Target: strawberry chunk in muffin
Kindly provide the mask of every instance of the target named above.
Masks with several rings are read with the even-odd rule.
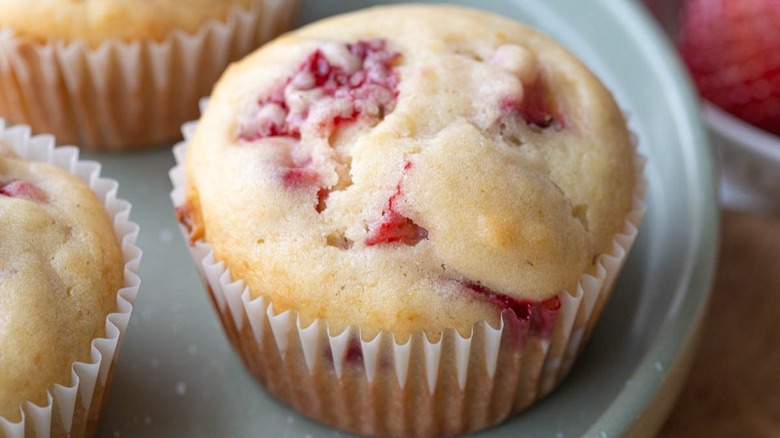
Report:
[[[396,204],[399,198],[403,196],[402,187],[402,182],[399,182],[393,195],[388,199],[387,206],[383,211],[381,219],[370,226],[365,242],[365,246],[374,246],[380,244],[398,242],[408,245],[414,245],[427,237],[427,230],[414,223],[411,219],[403,216],[398,210]],[[404,173],[408,172],[413,165],[409,162],[404,165]]]
[[[15,198],[25,199],[30,201],[45,202],[48,198],[45,192],[35,185],[29,182],[16,179],[18,180],[13,180],[5,184],[0,184],[0,195]]]
[[[240,117],[238,138],[243,142],[250,143],[274,137],[286,137],[266,146],[286,149],[283,159],[277,161],[282,185],[291,190],[316,187],[317,202],[314,207],[318,213],[325,209],[328,196],[338,181],[328,184],[320,174],[321,170],[314,164],[310,147],[301,143],[301,138],[328,138],[339,128],[361,119],[372,125],[378,123],[385,115],[393,110],[398,94],[398,74],[393,65],[401,58],[399,53],[389,50],[384,39],[362,40],[350,43],[324,42],[308,55],[292,74],[279,82]]]
[[[387,49],[385,40],[369,40],[350,43],[327,42],[315,49],[297,69],[295,73],[274,87],[268,95],[262,98],[241,123],[239,137],[248,142],[272,136],[286,136],[300,139],[302,130],[309,129],[317,136],[327,136],[341,124],[351,122],[362,116],[377,121],[394,108],[397,92],[398,76],[392,65],[401,55]]]
[[[511,44],[505,44],[496,49],[488,59],[489,63],[499,66],[515,74],[523,85],[523,92],[521,96],[506,96],[500,103],[505,119],[520,118],[530,125],[539,128],[553,127],[559,129],[563,126],[564,122],[562,113],[553,93],[545,82],[540,78],[535,57],[531,51],[521,45]]]

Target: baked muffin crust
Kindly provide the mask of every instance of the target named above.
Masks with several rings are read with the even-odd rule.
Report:
[[[91,340],[103,335],[107,314],[115,309],[117,292],[123,285],[123,259],[110,222],[104,208],[93,193],[80,180],[53,166],[10,158],[7,153],[0,153],[0,226],[2,230],[0,241],[0,371],[0,415],[12,421],[20,420],[20,402],[29,401],[39,404],[46,404],[46,391],[52,383],[69,384],[73,361],[89,361]]]
[[[233,6],[250,6],[255,0],[49,0],[1,0],[0,5],[0,27],[12,28],[18,34],[40,41],[62,40],[67,41],[84,40],[91,46],[95,47],[107,40],[116,39],[124,41],[141,40],[162,41],[172,30],[179,29],[191,34],[205,21],[210,19],[223,20]]]
[[[452,327],[467,335],[474,323],[485,320],[496,326],[502,309],[494,296],[525,305],[553,299],[559,291],[574,288],[581,275],[593,269],[595,257],[608,250],[616,233],[622,231],[636,185],[633,146],[622,115],[609,92],[572,54],[541,33],[500,17],[459,7],[408,6],[375,8],[324,21],[279,38],[230,68],[220,81],[190,143],[187,156],[188,204],[181,213],[192,226],[193,238],[204,237],[236,279],[244,279],[254,296],[268,296],[277,311],[298,310],[304,325],[317,318],[327,319],[333,333],[354,324],[368,337],[381,329],[402,336],[420,331],[435,334]]]

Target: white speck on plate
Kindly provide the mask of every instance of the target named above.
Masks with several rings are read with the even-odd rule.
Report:
[[[197,354],[198,350],[197,345],[193,344],[190,344],[188,348],[188,352],[191,356],[195,356]]]
[[[556,438],[564,438],[564,433],[559,431],[559,432],[556,433]]]
[[[655,361],[654,364],[655,369],[660,372],[663,371],[663,366],[661,362],[659,361]]]
[[[183,382],[180,382],[176,384],[175,389],[177,395],[181,397],[185,396],[187,391],[187,384]]]
[[[173,239],[173,234],[171,230],[167,228],[163,228],[165,229],[160,230],[158,237],[161,242],[167,244],[171,243]]]
[[[603,438],[607,438],[607,433],[604,431],[601,432],[601,437]]]
[[[287,419],[287,423],[291,425],[292,424],[294,423],[294,418],[292,416],[288,416]]]

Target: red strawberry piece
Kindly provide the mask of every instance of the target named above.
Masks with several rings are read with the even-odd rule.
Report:
[[[281,180],[283,185],[288,189],[294,190],[299,189],[304,189],[318,184],[321,182],[319,173],[311,167],[311,162],[299,167],[284,168],[281,174]],[[319,214],[325,210],[327,199],[330,194],[331,190],[325,187],[320,187],[317,192],[317,203],[314,207]]]
[[[16,198],[39,202],[46,202],[48,198],[47,194],[41,189],[35,185],[26,181],[20,180],[14,180],[0,187],[0,195]]]
[[[508,295],[497,292],[489,288],[478,282],[465,280],[459,282],[469,290],[478,294],[483,298],[503,309],[507,309],[513,312],[519,320],[530,321],[530,331],[545,339],[551,335],[556,325],[560,307],[560,299],[556,296],[541,302],[535,302],[524,300],[518,300]]]
[[[526,320],[530,319],[532,312],[532,302],[517,300],[507,295],[496,292],[478,282],[466,281],[460,282],[469,290],[478,294],[485,298],[499,307],[503,309],[509,309],[521,320]]]
[[[346,349],[343,354],[343,360],[348,364],[360,366],[364,364],[363,355],[362,344],[359,336],[351,336],[349,339]],[[327,343],[323,351],[325,359],[330,363],[334,363],[334,356],[330,345]]]
[[[309,167],[295,167],[291,168],[286,168],[282,173],[282,180],[285,187],[292,188],[302,188],[316,184],[319,180],[319,175],[316,170]]]
[[[681,54],[691,73],[697,87],[703,97],[733,115],[761,129],[780,135],[780,0],[688,0],[684,7],[678,37],[678,44]]]
[[[406,245],[412,246],[427,238],[427,230],[415,224],[412,220],[401,215],[392,209],[388,209],[383,213],[382,220],[372,226],[365,241],[366,246],[374,246],[380,244],[387,243],[400,242]]]
[[[533,84],[524,87],[522,99],[518,103],[517,99],[508,98],[501,102],[501,108],[503,113],[508,117],[520,117],[528,124],[542,129],[550,127],[557,129],[562,128],[565,124],[564,118],[554,95],[548,88],[543,81],[537,80]]]
[[[323,187],[318,190],[317,195],[317,204],[315,208],[318,213],[323,212],[327,206],[327,200],[332,190]]]
[[[345,361],[349,363],[359,364],[363,364],[363,356],[362,345],[358,337],[351,337],[349,341],[347,349],[345,353]]]
[[[406,245],[412,246],[427,238],[428,234],[426,229],[417,225],[410,219],[404,216],[397,211],[396,204],[402,195],[402,185],[399,181],[394,194],[389,199],[386,209],[383,211],[381,220],[371,225],[365,242],[366,246],[373,246],[386,243],[400,242]],[[408,172],[411,167],[411,162],[407,162],[404,167],[404,172]]]
[[[555,296],[540,303],[534,303],[534,311],[532,317],[531,327],[533,331],[537,333],[542,337],[550,337],[556,326],[561,304],[560,299],[556,296]]]
[[[327,105],[332,105],[324,120],[313,121],[325,137],[340,125],[355,121],[361,116],[378,118],[393,108],[398,94],[398,77],[393,65],[400,55],[387,49],[385,40],[372,40],[345,44],[344,47],[358,65],[357,69],[353,70],[345,66],[332,64],[320,48],[309,55],[293,74],[278,85],[265,97],[259,100],[256,115],[250,118],[250,122],[241,124],[239,138],[249,142],[267,137],[280,136],[300,137],[302,127],[309,119],[309,111],[312,106],[320,104],[326,99],[332,99]],[[286,100],[287,92],[315,92],[318,96],[314,101],[303,104]]]

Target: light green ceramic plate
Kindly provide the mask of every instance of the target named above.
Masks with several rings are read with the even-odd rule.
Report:
[[[628,0],[497,0],[469,3],[521,20],[552,34],[584,59],[614,92],[621,106],[630,114],[631,128],[638,134],[642,150],[650,159],[646,172],[650,183],[647,213],[636,244],[614,294],[591,341],[569,378],[548,398],[523,415],[477,436],[489,438],[525,436],[546,437],[649,435],[656,430],[669,408],[685,373],[709,292],[717,247],[718,216],[713,187],[713,165],[691,90],[670,48],[637,5]],[[174,163],[169,149],[137,154],[90,156],[104,163],[104,174],[120,180],[120,194],[134,203],[133,217],[142,226],[139,244],[145,252],[140,272],[143,281],[102,421],[99,436],[144,437],[345,437],[340,433],[311,422],[270,398],[250,377],[231,350],[203,292],[170,210],[168,170]],[[304,0],[302,22],[379,2]]]

